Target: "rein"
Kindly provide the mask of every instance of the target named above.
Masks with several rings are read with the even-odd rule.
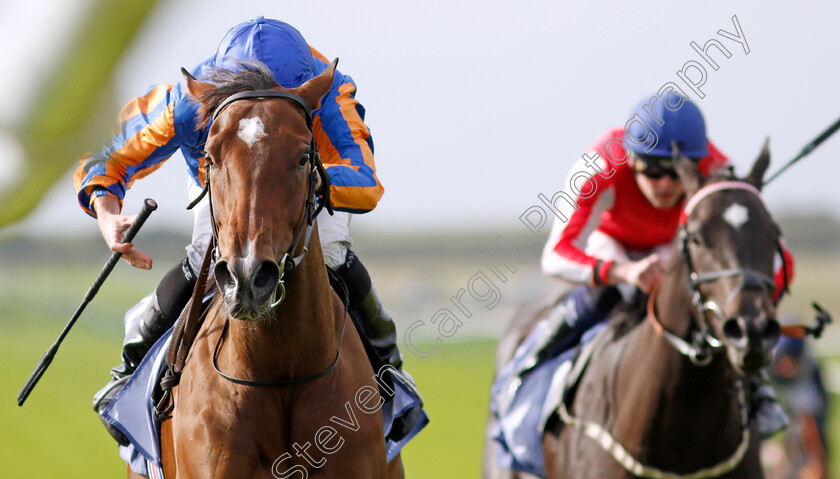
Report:
[[[739,379],[736,384],[741,430],[741,440],[732,455],[714,466],[683,474],[662,470],[652,466],[643,464],[634,457],[606,428],[595,422],[583,420],[571,415],[563,399],[557,410],[561,420],[575,428],[594,441],[617,462],[629,472],[636,476],[651,479],[706,479],[718,477],[732,471],[740,464],[749,448],[750,442],[749,412],[743,380]],[[666,338],[673,347],[691,359],[701,356],[696,348],[664,328],[655,317],[653,300],[656,296],[658,288],[651,293],[647,309],[655,330]],[[713,357],[709,354],[702,359],[703,364],[699,364],[692,359],[693,363],[704,367]]]
[[[229,319],[225,318],[225,324],[215,347],[212,359],[212,364],[214,369],[219,375],[228,380],[237,384],[251,386],[270,387],[294,385],[305,383],[325,376],[334,370],[338,363],[340,358],[341,346],[343,342],[347,319],[347,314],[349,301],[346,286],[338,275],[329,268],[327,268],[328,272],[342,285],[345,293],[343,296],[344,312],[344,317],[336,354],[334,359],[327,368],[317,373],[303,377],[272,380],[255,380],[243,379],[230,376],[222,372],[217,365],[217,358],[220,351],[223,339],[228,329]]]
[[[701,346],[703,342],[697,341],[700,345],[689,343],[677,335],[667,330],[659,321],[656,317],[655,310],[655,299],[658,293],[658,284],[650,294],[647,306],[647,316],[650,320],[656,332],[666,340],[673,347],[682,354],[688,357],[693,364],[703,367],[709,364],[714,357],[710,353]]]
[[[741,440],[735,451],[730,457],[714,466],[683,474],[663,470],[643,464],[636,459],[602,426],[594,422],[582,420],[571,415],[562,401],[558,411],[563,422],[574,427],[593,440],[629,472],[636,476],[652,479],[705,479],[718,477],[731,471],[740,464],[749,448],[750,442],[750,430],[748,424],[749,417],[745,391],[742,380],[736,382],[742,430]]]

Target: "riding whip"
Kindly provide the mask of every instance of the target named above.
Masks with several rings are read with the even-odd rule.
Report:
[[[57,339],[46,352],[18,394],[17,399],[18,406],[22,406],[29,395],[54,358],[60,345],[87,305],[93,298],[121,257],[122,253],[112,252],[111,256],[95,280],[86,293],[83,300]],[[151,213],[157,208],[157,204],[154,200],[147,198],[144,203],[134,222],[124,234],[121,243],[131,242],[135,235]]]
[[[840,118],[836,122],[829,127],[813,140],[804,147],[797,156],[796,156],[777,171],[768,179],[763,183],[765,186],[778,176],[788,168],[810,153],[839,129],[840,129]]]

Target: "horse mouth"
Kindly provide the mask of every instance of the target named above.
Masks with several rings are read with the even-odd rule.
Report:
[[[730,348],[730,360],[735,369],[744,374],[753,374],[757,373],[763,368],[769,365],[769,354],[760,350],[750,350],[745,353]]]
[[[259,309],[242,305],[241,303],[231,304],[225,301],[226,309],[229,317],[233,319],[257,322],[262,320],[267,316],[270,309],[267,306]]]

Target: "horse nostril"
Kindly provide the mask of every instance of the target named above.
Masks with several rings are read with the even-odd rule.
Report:
[[[743,337],[744,333],[737,319],[729,319],[724,323],[723,328],[724,335],[728,338],[735,341],[739,340]]]
[[[781,333],[780,325],[778,321],[774,319],[769,319],[762,333],[763,339],[771,341],[775,343],[778,339]]]
[[[259,293],[265,294],[271,292],[276,288],[280,278],[280,269],[276,262],[270,261],[263,261],[257,268],[253,277],[253,286],[256,294],[261,294]]]
[[[221,260],[216,263],[214,270],[214,274],[219,288],[223,291],[229,287],[235,285],[235,280],[230,271],[228,264],[228,262],[224,260]]]

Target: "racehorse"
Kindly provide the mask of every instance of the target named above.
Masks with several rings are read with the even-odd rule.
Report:
[[[746,179],[736,180],[730,172],[709,178],[703,177],[695,164],[675,151],[675,165],[686,192],[684,215],[674,246],[675,250],[663,280],[648,299],[645,318],[613,317],[597,352],[591,356],[568,403],[562,403],[547,422],[542,439],[547,478],[631,478],[640,477],[678,479],[763,477],[759,459],[759,439],[749,416],[747,379],[769,364],[771,352],[780,335],[773,296],[774,255],[781,251],[780,232],[759,196],[769,161],[767,143]],[[485,461],[485,478],[533,477],[495,466],[492,439],[488,439]],[[518,318],[518,324],[509,332],[505,354],[512,354],[511,342],[517,343],[540,316],[528,321]],[[551,303],[529,309],[545,315]]]
[[[355,326],[346,327],[348,311],[331,288],[320,245],[315,217],[328,200],[328,180],[315,150],[311,113],[332,84],[337,61],[319,75],[293,90],[279,87],[267,67],[258,63],[242,63],[242,72],[219,71],[207,84],[183,71],[189,93],[200,102],[199,127],[213,120],[206,140],[205,189],[210,199],[217,250],[214,272],[218,291],[198,332],[175,389],[173,418],[162,423],[163,469],[167,479],[201,477],[229,478],[330,477],[403,478],[400,456],[387,463],[378,385]],[[325,197],[319,207],[316,198],[319,183]]]

